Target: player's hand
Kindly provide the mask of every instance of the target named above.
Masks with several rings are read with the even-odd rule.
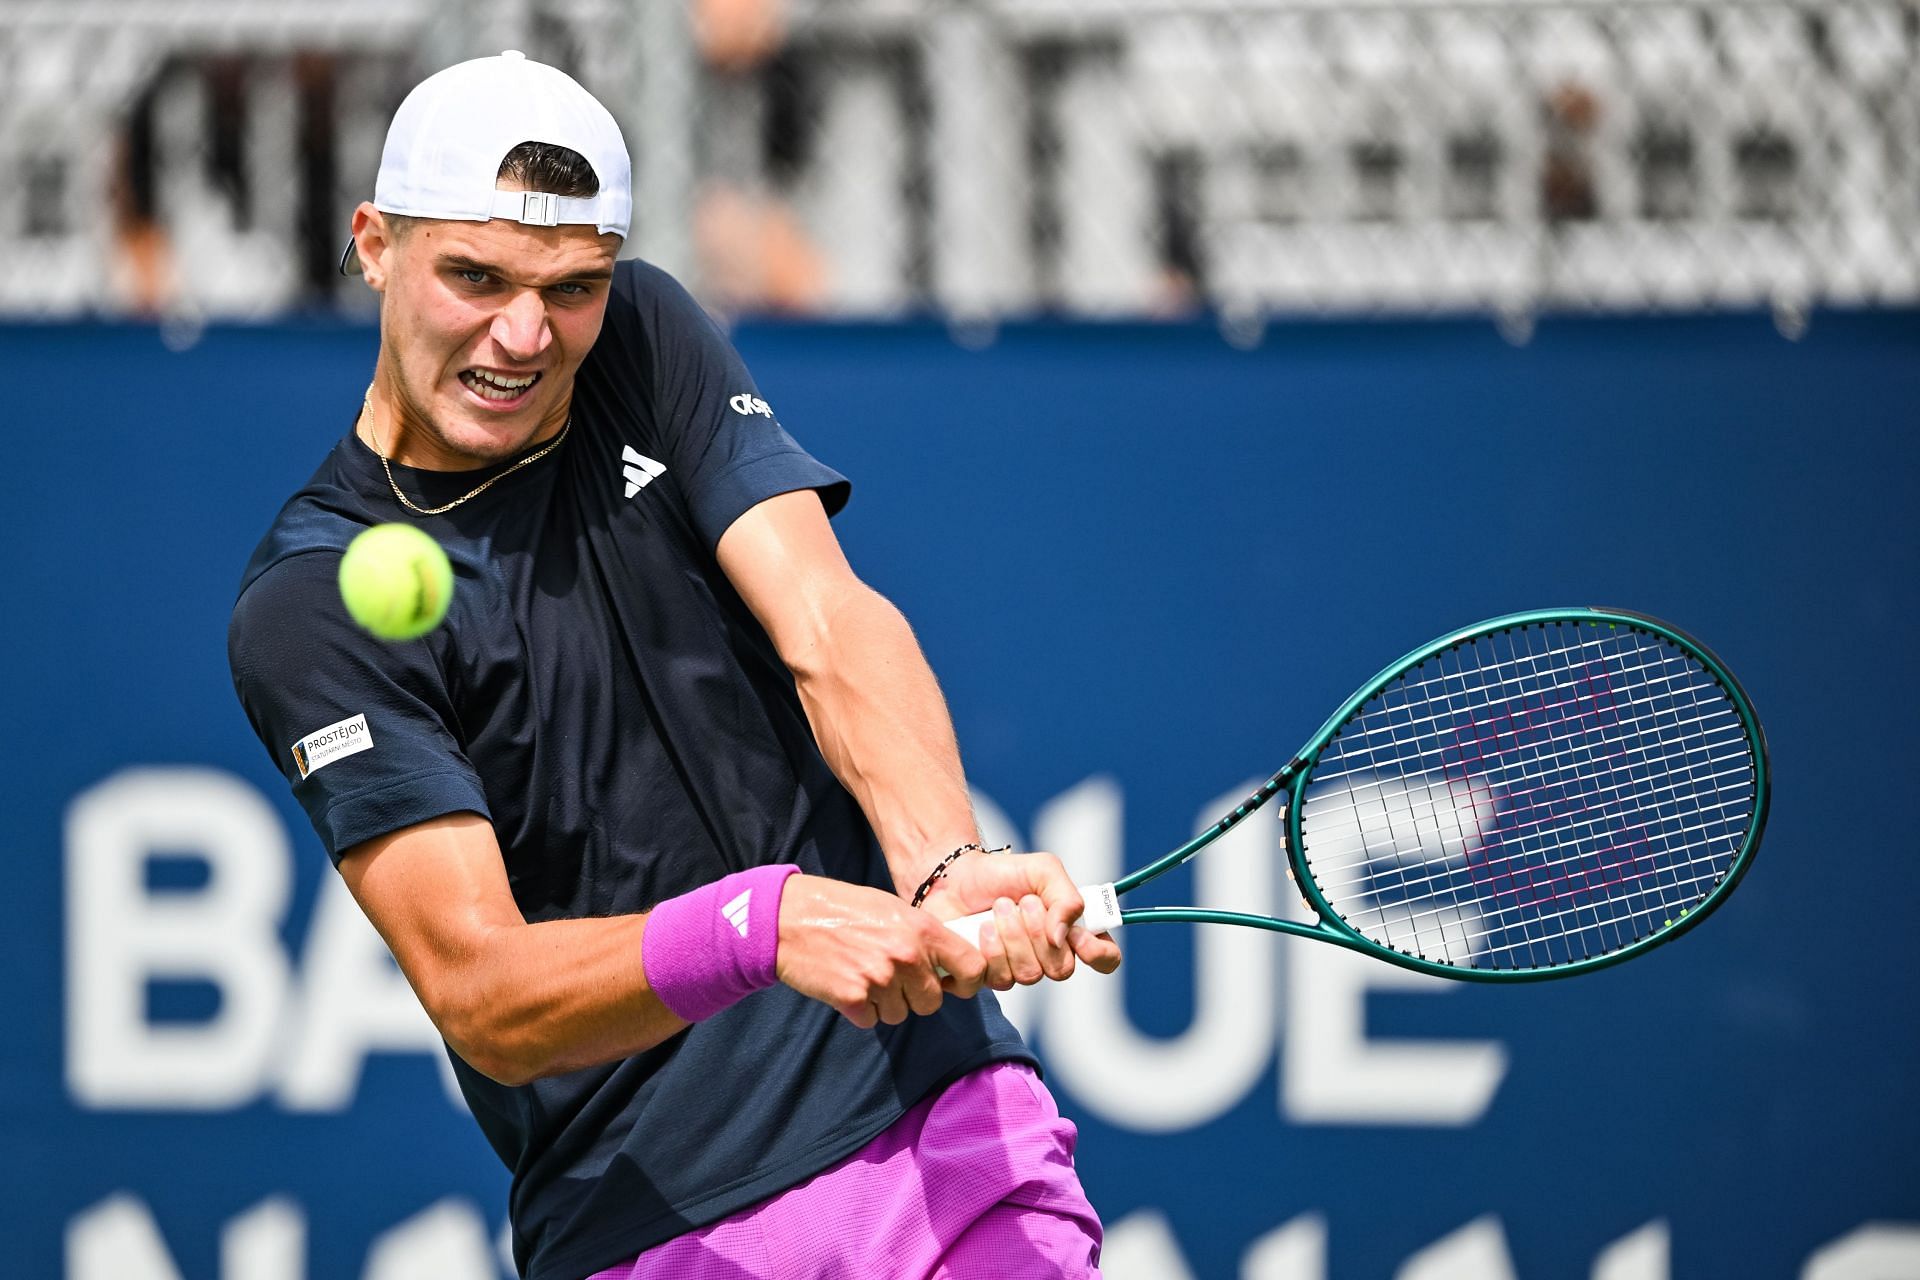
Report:
[[[834,1008],[857,1026],[869,1029],[877,1023],[900,1024],[912,1013],[929,1014],[937,1010],[946,994],[970,997],[983,985],[989,965],[981,953],[925,911],[913,909],[889,892],[823,877],[796,874],[786,881],[780,904],[777,973],[783,983]]]
[[[1111,973],[1120,965],[1121,951],[1109,933],[1094,933],[1075,923],[1085,908],[1079,889],[1058,858],[1048,852],[1013,855],[970,854],[951,865],[925,901],[924,908],[946,921],[990,909],[995,919],[981,930],[979,950],[986,960],[985,984],[999,991],[1045,979],[1063,980],[1072,974],[1077,963],[1086,963],[1100,973]]]

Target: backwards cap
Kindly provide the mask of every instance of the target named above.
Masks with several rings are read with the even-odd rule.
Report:
[[[632,211],[631,160],[618,125],[603,105],[567,74],[510,49],[497,56],[465,61],[436,73],[415,86],[396,111],[386,137],[372,203],[383,212],[421,218],[478,221],[504,217],[529,225],[583,224],[626,237]],[[601,185],[595,197],[568,197],[538,192],[497,190],[498,166],[510,150],[529,141],[575,150],[589,162]],[[350,241],[341,263],[342,273],[359,271],[358,255]]]

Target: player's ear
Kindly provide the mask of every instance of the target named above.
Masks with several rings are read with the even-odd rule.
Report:
[[[383,291],[386,277],[391,267],[387,257],[395,246],[397,228],[370,202],[362,201],[352,215],[351,231],[362,272],[368,286],[378,292]]]

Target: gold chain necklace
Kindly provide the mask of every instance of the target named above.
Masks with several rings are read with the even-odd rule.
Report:
[[[520,469],[538,461],[559,446],[570,430],[571,420],[569,416],[560,433],[544,446],[520,459],[504,471],[488,479],[465,494],[443,505],[429,508],[417,505],[402,492],[393,474],[387,454],[379,446],[376,433],[373,428],[370,403],[371,385],[363,398],[363,416],[366,418],[375,453],[380,459],[390,486],[396,498],[406,509],[420,515],[431,516],[442,514],[474,498],[500,480]]]

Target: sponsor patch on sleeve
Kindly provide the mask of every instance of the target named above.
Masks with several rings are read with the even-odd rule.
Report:
[[[364,713],[315,731],[291,746],[291,752],[302,779],[328,764],[368,749],[373,745]]]

